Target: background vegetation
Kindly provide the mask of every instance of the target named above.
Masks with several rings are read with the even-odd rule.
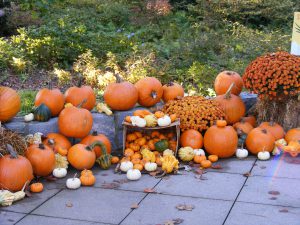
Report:
[[[58,77],[61,84],[68,84],[80,74],[86,78],[86,82],[101,90],[109,82],[114,81],[110,68],[132,82],[144,76],[156,76],[164,83],[174,80],[183,84],[187,90],[203,94],[210,94],[213,81],[218,72],[225,69],[237,71],[242,75],[245,68],[250,61],[262,54],[279,50],[289,51],[293,18],[293,12],[300,9],[300,2],[296,0],[213,0],[69,0],[25,0],[7,1],[0,1],[0,7],[5,8],[6,16],[0,18],[0,72],[3,80],[9,74],[19,74],[28,78],[38,70],[45,69],[51,77]]]

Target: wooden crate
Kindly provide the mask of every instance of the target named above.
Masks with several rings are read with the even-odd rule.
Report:
[[[125,149],[126,137],[127,133],[137,131],[139,131],[143,133],[150,133],[155,130],[157,130],[161,132],[166,132],[166,133],[171,131],[175,132],[176,136],[177,145],[176,148],[175,156],[177,155],[178,147],[179,149],[180,131],[180,120],[178,119],[172,123],[168,126],[160,127],[159,126],[155,127],[140,127],[134,126],[130,123],[123,121],[122,126],[123,124],[123,154]]]

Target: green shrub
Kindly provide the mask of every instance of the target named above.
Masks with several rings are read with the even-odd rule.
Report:
[[[37,93],[36,91],[27,90],[23,90],[18,92],[21,98],[21,109],[19,114],[21,115],[25,115],[31,112],[33,108],[34,104],[35,97]]]

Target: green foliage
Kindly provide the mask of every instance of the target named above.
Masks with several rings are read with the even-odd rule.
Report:
[[[97,0],[45,0],[41,1],[28,0],[19,1],[21,8],[33,13],[40,23],[18,29],[18,34],[8,39],[0,39],[0,69],[14,68],[16,72],[23,73],[21,69],[25,68],[25,74],[31,66],[44,67],[53,72],[58,77],[61,84],[65,84],[77,78],[79,73],[85,77],[86,82],[102,90],[110,82],[115,80],[113,73],[119,73],[124,79],[135,82],[142,77],[149,76],[158,77],[164,84],[172,80],[183,84],[188,92],[214,95],[211,89],[216,75],[222,70],[234,70],[242,74],[247,64],[258,56],[265,53],[280,50],[289,50],[293,10],[299,8],[299,2],[292,0],[283,1],[279,0],[240,0],[236,1],[218,0],[213,1],[201,0],[169,1],[174,6],[172,11],[165,10],[163,14],[159,13],[160,9],[151,10],[147,9],[147,3],[152,1],[132,0],[101,1]],[[169,9],[166,1],[161,1],[163,6]]]
[[[20,94],[21,100],[21,109],[19,114],[21,115],[25,115],[30,113],[32,111],[34,104],[35,97],[37,93],[36,91],[27,90],[23,90],[18,92],[19,96]]]

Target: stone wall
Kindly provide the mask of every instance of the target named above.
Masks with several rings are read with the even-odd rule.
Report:
[[[140,109],[144,109],[141,107],[137,107],[129,111],[115,111],[112,116],[108,116],[105,114],[92,112],[94,121],[92,130],[95,130],[99,133],[105,134],[110,140],[112,144],[113,150],[116,153],[122,149],[122,123],[126,115],[132,115],[133,111]],[[18,132],[24,134],[32,134],[37,132],[41,132],[44,134],[55,132],[59,132],[57,122],[57,118],[52,118],[46,122],[39,122],[35,121],[29,122],[24,122],[23,117],[17,117],[5,125],[7,128]],[[251,94],[247,93],[242,93],[241,96],[246,106],[247,110],[256,103],[256,95]],[[152,108],[159,108],[163,105],[159,104]],[[71,140],[75,142],[79,140]]]

